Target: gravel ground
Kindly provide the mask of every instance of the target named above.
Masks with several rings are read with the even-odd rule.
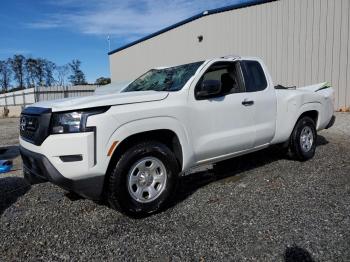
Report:
[[[211,170],[194,173],[182,179],[182,186],[175,203],[168,209],[158,214],[142,219],[131,219],[105,206],[83,199],[70,200],[62,189],[47,183],[29,187],[21,176],[21,171],[14,171],[6,175],[0,175],[0,261],[29,260],[138,260],[181,261],[185,260],[206,261],[236,260],[241,261],[301,261],[294,258],[310,259],[304,261],[350,261],[350,114],[338,114],[335,127],[319,133],[318,146],[316,155],[312,160],[302,163],[283,158],[272,148],[232,160],[227,162],[227,171],[217,174]],[[17,144],[16,133],[17,120],[0,120],[1,145]]]
[[[19,119],[17,118],[9,118],[1,119],[0,117],[0,147],[18,144],[18,135],[19,135],[18,131],[19,123]]]

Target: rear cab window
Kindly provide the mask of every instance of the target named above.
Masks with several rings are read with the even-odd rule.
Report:
[[[246,90],[246,92],[255,92],[264,90],[267,86],[267,80],[263,69],[260,63],[256,61],[248,60],[244,61],[244,60],[240,62],[243,74]]]

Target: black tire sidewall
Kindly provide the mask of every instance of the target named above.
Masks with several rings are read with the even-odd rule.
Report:
[[[178,165],[175,157],[171,150],[161,143],[155,142],[146,142],[132,147],[124,153],[118,162],[115,168],[110,175],[108,189],[109,187],[109,201],[113,207],[117,207],[126,213],[132,215],[152,213],[164,207],[168,202],[173,194],[177,184],[177,179],[179,171]],[[133,199],[128,191],[127,180],[129,171],[134,164],[139,160],[146,157],[150,157],[151,156],[158,158],[164,165],[167,172],[167,180],[165,188],[161,195],[153,201],[148,203],[141,203]]]
[[[299,160],[307,160],[311,158],[315,155],[316,146],[317,134],[314,121],[309,117],[302,117],[298,122],[293,132],[292,141],[292,150],[293,152]],[[301,145],[300,140],[301,133],[304,127],[306,127],[306,126],[310,127],[312,131],[313,137],[313,142],[312,146],[310,150],[306,152],[303,150]]]

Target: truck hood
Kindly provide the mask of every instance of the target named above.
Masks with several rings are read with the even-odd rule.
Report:
[[[105,106],[120,105],[138,103],[146,102],[159,101],[164,99],[168,96],[168,92],[146,91],[138,91],[136,92],[130,92],[111,94],[105,94],[82,97],[67,98],[63,99],[46,101],[36,103],[31,106],[46,108],[51,108],[53,112],[76,110]]]

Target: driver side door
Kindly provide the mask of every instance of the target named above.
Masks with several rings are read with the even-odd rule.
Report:
[[[226,62],[216,62],[209,66],[197,83],[194,89],[190,93],[190,99],[189,126],[191,126],[191,132],[195,156],[197,164],[214,161],[217,159],[223,159],[230,156],[253,148],[255,136],[254,115],[255,106],[246,102],[252,100],[251,95],[245,91],[243,76],[240,66],[238,62]],[[237,85],[229,92],[223,93],[221,92],[214,96],[206,97],[197,97],[196,93],[201,87],[203,81],[207,80],[220,81],[222,86],[223,75],[227,76],[230,66],[235,68],[234,77]]]

